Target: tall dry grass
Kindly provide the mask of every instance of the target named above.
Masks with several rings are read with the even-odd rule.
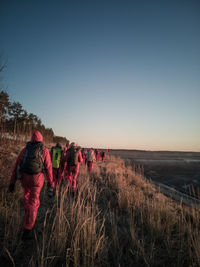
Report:
[[[77,192],[73,198],[66,182],[56,193],[55,199],[48,199],[45,185],[40,198],[41,202],[35,227],[35,238],[25,243],[21,241],[21,237],[23,214],[23,193],[19,184],[14,194],[7,194],[8,181],[1,180],[0,207],[0,236],[1,262],[6,266],[98,266],[200,266],[200,235],[199,230],[200,212],[190,207],[184,207],[179,203],[174,202],[157,191],[153,185],[147,182],[139,171],[126,166],[120,158],[109,157],[105,163],[95,163],[93,174],[88,175],[86,167],[82,164],[78,178]]]

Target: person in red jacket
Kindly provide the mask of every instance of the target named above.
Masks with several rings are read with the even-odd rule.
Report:
[[[65,170],[63,173],[62,171],[62,176],[59,175],[61,171],[59,167],[58,178],[58,184],[60,187],[61,183],[62,185],[63,179],[66,175]],[[67,142],[65,148],[64,146],[63,152],[61,157],[61,161],[63,157],[67,155],[66,154],[68,150],[70,147],[69,142]],[[66,166],[65,167],[64,169],[66,170]],[[66,165],[66,163],[64,164]]]
[[[25,239],[33,237],[31,231],[34,226],[37,215],[38,208],[40,204],[39,198],[40,192],[43,186],[44,182],[44,173],[46,174],[46,178],[48,182],[49,187],[52,188],[54,187],[53,181],[52,170],[52,166],[50,154],[47,148],[42,144],[43,138],[42,134],[38,131],[34,131],[31,141],[27,143],[26,147],[22,149],[16,161],[10,180],[9,191],[13,192],[15,188],[15,183],[19,178],[24,189],[24,205],[25,213],[23,226],[24,230],[22,237],[22,239]]]
[[[66,178],[70,186],[71,190],[73,194],[74,195],[76,188],[76,179],[78,175],[79,171],[79,166],[83,161],[82,155],[81,153],[81,149],[76,147],[76,145],[73,141],[73,143],[71,143],[70,147],[64,156],[62,157],[60,165],[60,171],[59,180],[61,180],[62,175],[65,171],[65,167],[66,169]]]
[[[82,156],[83,160],[83,162],[86,166],[87,162],[86,158],[87,154],[85,148],[82,148],[81,151]]]

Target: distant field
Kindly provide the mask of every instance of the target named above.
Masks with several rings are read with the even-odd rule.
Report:
[[[125,160],[126,164],[133,166],[135,168],[142,168],[144,172],[145,177],[154,181],[160,182],[166,184],[175,188],[181,191],[196,197],[200,198],[200,152],[187,152],[155,151],[149,151],[127,150],[111,150],[110,155],[118,156]]]

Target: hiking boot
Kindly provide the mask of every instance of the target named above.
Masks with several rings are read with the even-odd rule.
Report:
[[[22,240],[28,240],[33,238],[33,235],[32,230],[24,229],[23,235],[22,236]]]

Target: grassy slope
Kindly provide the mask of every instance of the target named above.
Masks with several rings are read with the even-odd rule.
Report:
[[[14,194],[7,194],[7,187],[9,182],[10,172],[19,149],[1,145],[0,156],[0,165],[1,169],[0,178],[0,262],[5,266],[200,266],[200,241],[199,226],[200,212],[192,209],[184,208],[156,191],[152,185],[144,180],[142,176],[133,172],[131,168],[125,168],[124,162],[118,158],[111,157],[104,163],[95,164],[93,175],[88,176],[85,166],[81,166],[80,173],[78,177],[78,192],[74,199],[70,194],[67,185],[63,186],[54,199],[47,199],[45,185],[40,198],[41,202],[35,227],[35,240],[22,243],[21,238],[23,214],[23,191],[19,183]]]

